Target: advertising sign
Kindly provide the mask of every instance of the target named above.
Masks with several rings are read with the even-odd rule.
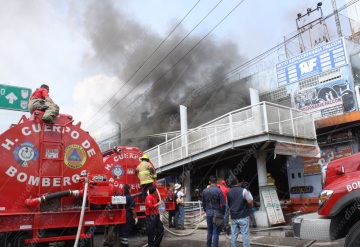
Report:
[[[279,87],[289,84],[301,79],[309,77],[314,75],[328,70],[346,65],[348,63],[343,38],[339,38],[339,39],[329,42],[321,46],[319,46],[309,51],[304,52],[299,55],[277,64],[276,67],[276,72],[278,84]]]
[[[305,157],[319,157],[320,153],[320,150],[318,146],[312,145],[298,144],[281,142],[277,142],[275,145],[275,151],[274,149],[275,154],[288,155],[300,156]]]
[[[331,147],[325,147],[321,148],[321,157],[319,158],[307,158],[303,157],[302,159],[304,170],[304,176],[307,176],[321,173],[321,167],[324,162],[328,163],[332,160],[334,160],[352,155],[353,153],[352,145],[350,144],[341,144],[343,145],[338,145]]]
[[[282,210],[275,187],[273,186],[262,186],[264,187],[260,187],[261,196],[263,203],[265,206],[266,211],[270,225],[275,225],[285,223],[285,219]]]
[[[316,87],[300,91],[294,94],[294,108],[314,114],[313,115],[314,119],[319,119],[327,117],[334,116],[357,110],[356,109],[356,104],[354,91],[352,83],[345,79],[341,79],[334,82],[330,82],[325,84],[322,84]]]

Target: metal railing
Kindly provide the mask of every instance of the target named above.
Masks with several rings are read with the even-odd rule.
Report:
[[[208,150],[226,143],[250,137],[269,133],[293,137],[309,139],[316,139],[316,133],[313,118],[311,114],[295,109],[267,102],[262,102],[257,104],[236,110],[224,115],[198,127],[189,131],[184,135],[178,136],[163,143],[155,147],[145,151],[151,158],[153,164],[158,168],[179,160],[184,159],[201,152]]]

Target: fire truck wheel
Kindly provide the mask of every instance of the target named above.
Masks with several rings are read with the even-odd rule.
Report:
[[[26,247],[31,245],[25,244],[25,239],[29,237],[27,234],[19,234],[13,241],[12,246],[15,247]]]
[[[360,246],[360,221],[359,221],[353,225],[346,237],[344,247],[356,247]]]

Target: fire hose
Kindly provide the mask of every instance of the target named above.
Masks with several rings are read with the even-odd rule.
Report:
[[[164,226],[164,229],[170,233],[177,236],[186,236],[190,235],[198,229],[199,225],[201,222],[201,220],[199,220],[199,221],[194,229],[189,232],[183,234],[179,234],[174,232],[170,230]],[[159,200],[161,200],[161,196],[159,191],[158,190],[157,188],[156,190],[158,194]],[[201,214],[201,208],[200,201],[198,202],[200,206],[199,209],[200,207],[200,216]],[[142,247],[146,247],[149,245],[147,244],[146,244]]]
[[[85,183],[83,199],[82,204],[81,213],[80,217],[79,224],[75,241],[74,246],[75,247],[77,247],[80,237],[81,230],[83,222],[85,210],[85,208],[87,197],[88,189],[89,179],[87,176],[85,179]]]
[[[78,190],[68,190],[66,191],[61,191],[50,194],[43,195],[39,197],[33,198],[29,198],[25,200],[25,204],[28,206],[36,206],[44,202],[58,198],[67,197],[72,196],[77,197],[82,194],[82,191]]]

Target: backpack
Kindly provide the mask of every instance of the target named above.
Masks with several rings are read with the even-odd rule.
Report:
[[[178,198],[178,196],[177,195],[179,191],[176,191],[175,194],[174,200],[176,203],[177,204],[184,204],[183,198]]]

